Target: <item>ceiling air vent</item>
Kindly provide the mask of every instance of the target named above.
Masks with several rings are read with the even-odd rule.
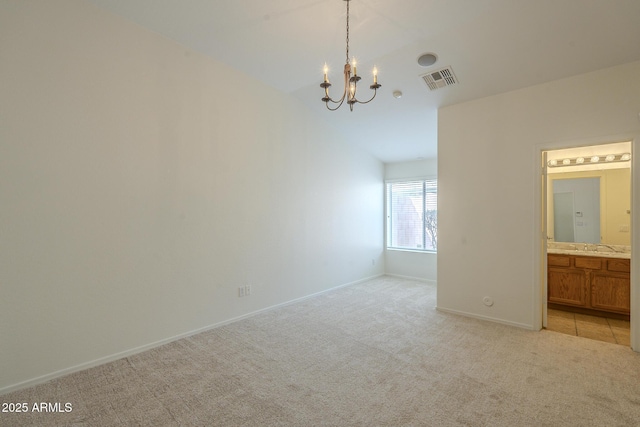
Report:
[[[459,83],[453,72],[452,68],[449,66],[429,73],[421,76],[431,91],[447,86],[453,85]]]

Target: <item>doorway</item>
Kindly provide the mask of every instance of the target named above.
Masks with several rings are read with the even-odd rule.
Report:
[[[543,250],[543,325],[546,329],[626,346],[630,347],[631,273],[631,141],[543,151],[542,221],[546,244]]]

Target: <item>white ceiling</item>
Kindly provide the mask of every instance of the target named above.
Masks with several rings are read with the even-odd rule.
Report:
[[[334,126],[352,142],[366,149],[385,162],[403,161],[437,156],[437,108],[625,63],[640,60],[640,0],[351,0],[350,5],[350,53],[358,58],[358,70],[365,83],[373,66],[377,66],[382,87],[374,101],[366,105],[356,105],[352,113],[346,105],[336,112],[329,112],[321,101],[322,68],[325,62],[329,65],[334,96],[338,91],[345,58],[345,27],[346,3],[342,0],[87,0],[195,50],[211,56],[301,100],[318,114],[318,118]],[[460,83],[431,92],[419,75],[450,65]],[[438,62],[429,68],[420,67],[415,60],[424,52],[437,53]],[[362,86],[362,99],[369,92],[368,83]],[[402,98],[394,99],[393,90],[402,90]]]

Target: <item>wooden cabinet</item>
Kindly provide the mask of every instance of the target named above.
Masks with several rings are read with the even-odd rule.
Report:
[[[593,272],[591,279],[591,295],[590,304],[592,308],[606,311],[630,313],[630,279],[628,274],[619,274],[613,275],[609,273],[604,274]]]
[[[548,275],[549,290],[548,295],[548,301],[556,303],[565,304],[583,307],[587,307],[587,298],[586,285],[587,279],[586,275],[583,271],[575,270],[559,270],[550,268]]]
[[[630,311],[630,260],[626,259],[556,254],[548,254],[548,303],[594,311],[629,315]]]

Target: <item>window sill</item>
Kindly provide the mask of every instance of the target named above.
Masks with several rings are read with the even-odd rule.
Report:
[[[437,251],[433,250],[427,250],[411,249],[397,248],[387,247],[386,249],[387,251],[402,252],[422,253],[427,254],[437,254]]]

